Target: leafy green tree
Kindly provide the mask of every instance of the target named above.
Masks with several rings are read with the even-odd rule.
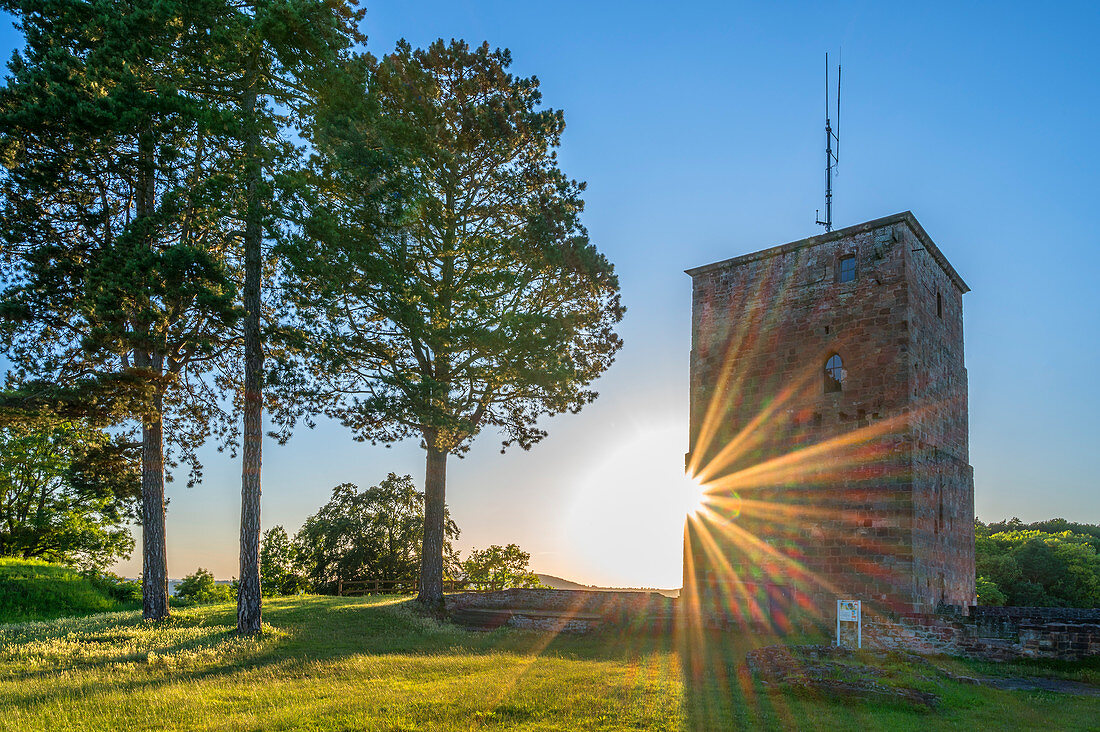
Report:
[[[472,549],[470,554],[462,563],[467,583],[476,589],[497,590],[516,587],[539,587],[540,582],[537,576],[528,569],[530,554],[521,550],[517,544],[508,544],[507,546],[493,545],[484,550]]]
[[[232,584],[218,584],[210,571],[200,567],[193,574],[185,576],[176,586],[175,595],[182,600],[198,603],[214,603],[229,602],[234,598],[235,590]]]
[[[338,582],[379,581],[389,590],[402,586],[413,587],[417,580],[424,521],[424,495],[416,489],[410,476],[399,476],[391,473],[378,485],[362,490],[349,482],[336,486],[328,503],[305,521],[295,540],[304,570],[314,590],[329,593],[335,592]],[[454,553],[450,543],[460,535],[457,526],[447,515],[445,521],[445,551],[453,557]]]
[[[218,55],[210,39],[218,27],[217,3],[204,0],[134,4],[117,0],[5,0],[0,6],[17,17],[25,34],[26,47],[12,59],[0,99],[0,155],[4,168],[0,184],[5,290],[0,300],[4,348],[22,375],[52,385],[129,384],[138,395],[128,416],[140,422],[142,433],[143,614],[155,620],[168,616],[164,483],[166,466],[184,458],[199,475],[193,452],[212,432],[227,429],[218,419],[220,396],[212,376],[238,317],[230,254],[235,234],[231,188],[236,151],[232,117],[208,82],[220,76],[207,62]]]
[[[538,80],[508,74],[509,52],[440,41],[415,52],[404,42],[378,63],[366,58],[361,83],[320,113],[308,133],[315,149],[312,215],[292,256],[291,285],[306,331],[315,338],[307,347],[320,376],[320,391],[339,395],[327,408],[361,439],[386,443],[417,437],[426,451],[426,515],[418,600],[435,606],[443,601],[446,458],[466,451],[483,428],[497,428],[510,443],[528,449],[546,434],[535,425],[541,416],[577,411],[597,397],[587,386],[610,365],[621,343],[613,328],[623,315],[614,268],[590,242],[580,220],[584,184],[568,179],[558,167],[555,151],[565,125],[561,111],[542,109]]]
[[[1038,531],[1048,534],[1058,534],[1067,531],[1075,535],[1088,537],[1088,542],[1100,553],[1100,525],[1096,525],[1069,521],[1063,518],[1057,518],[1029,523],[1024,523],[1015,517],[1010,520],[990,523],[986,528],[989,534],[1023,530]]]
[[[1002,606],[1006,603],[1007,598],[994,581],[984,576],[978,576],[976,579],[976,584],[977,604],[985,606]]]
[[[1100,607],[1100,557],[1092,544],[1093,536],[1065,531],[1052,533],[1022,528],[992,533],[989,527],[978,525],[976,529],[976,567],[978,575],[995,584],[1004,597],[1004,604],[1028,606]]]
[[[261,584],[265,595],[293,595],[307,589],[307,583],[299,571],[294,544],[283,527],[277,525],[263,534],[260,549],[260,566]]]
[[[128,557],[135,544],[125,525],[133,511],[141,487],[135,450],[99,429],[75,421],[37,422],[0,426],[0,556],[43,559],[100,571],[118,559]]]

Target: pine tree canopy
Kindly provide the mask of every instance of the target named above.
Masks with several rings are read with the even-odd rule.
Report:
[[[150,399],[162,395],[169,437],[188,456],[207,433],[219,399],[206,376],[230,343],[237,318],[232,253],[234,238],[232,181],[237,151],[231,113],[210,94],[204,96],[202,59],[209,28],[193,4],[162,2],[136,7],[113,0],[90,2],[8,3],[5,8],[20,15],[27,45],[9,64],[10,73],[0,94],[0,143],[5,287],[0,306],[8,354],[22,373],[64,385],[100,381],[117,387],[130,383],[145,402],[139,414],[157,411]]]
[[[327,390],[343,395],[328,408],[362,439],[386,442],[420,436],[443,452],[460,453],[486,425],[500,429],[509,443],[528,448],[546,434],[534,425],[540,416],[577,411],[597,396],[588,385],[609,366],[622,343],[612,329],[623,315],[614,268],[590,241],[580,221],[584,184],[571,180],[559,169],[555,152],[565,125],[561,111],[542,109],[538,80],[510,75],[508,51],[437,41],[426,50],[414,50],[404,42],[380,61],[364,59],[357,80],[324,107],[310,131],[314,147],[311,216],[292,256],[298,288],[295,292]]]

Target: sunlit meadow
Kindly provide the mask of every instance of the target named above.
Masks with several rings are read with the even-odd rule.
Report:
[[[1100,713],[1100,700],[1044,693],[1007,692],[955,683],[928,667],[913,667],[902,659],[883,662],[885,683],[910,683],[940,694],[942,704],[934,711],[903,704],[867,704],[768,688],[748,674],[742,661],[746,650],[775,641],[768,633],[640,634],[609,632],[587,637],[551,635],[508,629],[486,633],[468,631],[420,616],[405,598],[302,598],[269,600],[263,636],[245,639],[234,633],[234,608],[227,605],[176,610],[170,622],[156,626],[142,624],[136,611],[0,628],[0,729],[101,730],[159,730],[163,729],[256,730],[652,729],[657,730],[851,726],[896,729],[1003,728],[1089,728]],[[1086,664],[1069,669],[1034,663],[1024,667],[1003,667],[999,671],[1064,676],[1097,683],[1100,667]],[[974,665],[941,661],[957,672],[973,673]]]

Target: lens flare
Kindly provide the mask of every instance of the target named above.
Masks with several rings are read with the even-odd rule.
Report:
[[[683,503],[686,515],[694,515],[705,510],[708,499],[705,486],[700,479],[685,473],[683,477],[682,485],[678,487]]]

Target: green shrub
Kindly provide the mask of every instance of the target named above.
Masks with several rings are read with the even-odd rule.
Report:
[[[127,609],[133,606],[133,584],[119,578],[89,577],[69,567],[48,563],[44,561],[3,558],[0,562],[0,623],[23,622],[89,614],[114,610]]]
[[[234,601],[236,595],[234,584],[217,584],[211,572],[203,568],[199,568],[196,572],[183,578],[176,587],[174,595],[181,600],[197,603],[218,603]]]
[[[984,606],[1003,606],[1007,599],[1006,595],[1002,592],[994,581],[984,576],[978,576],[976,579],[976,584],[977,604]]]
[[[102,572],[91,570],[83,574],[98,588],[118,602],[129,604],[142,602],[142,587],[141,580],[129,580],[111,572]]]

